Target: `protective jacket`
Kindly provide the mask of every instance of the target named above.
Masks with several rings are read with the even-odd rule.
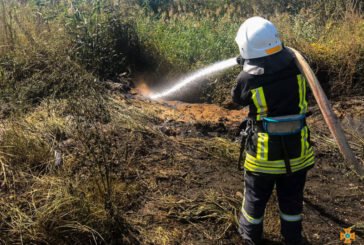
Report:
[[[310,141],[310,132],[304,121],[304,126],[300,132],[294,134],[282,136],[271,135],[266,132],[262,126],[262,120],[266,117],[275,117],[300,114],[307,114],[307,108],[306,80],[295,64],[293,54],[287,49],[283,49],[281,52],[267,57],[249,60],[245,60],[243,70],[239,75],[237,79],[237,83],[232,92],[233,101],[244,106],[249,106],[249,113],[248,117],[253,120],[256,128],[251,136],[251,139],[246,146],[246,158],[244,164],[244,168],[249,171],[253,172],[269,174],[283,174],[287,173],[286,162],[283,160],[288,158],[292,173],[310,167],[314,164],[314,156],[312,147]],[[284,147],[282,144],[283,139]]]

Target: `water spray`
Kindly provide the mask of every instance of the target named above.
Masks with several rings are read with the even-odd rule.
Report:
[[[210,76],[217,73],[232,67],[238,64],[237,61],[236,57],[222,61],[218,62],[206,67],[199,70],[184,78],[176,83],[175,85],[168,89],[159,93],[153,94],[149,97],[152,99],[157,99],[171,94],[192,83],[200,80],[208,76]]]

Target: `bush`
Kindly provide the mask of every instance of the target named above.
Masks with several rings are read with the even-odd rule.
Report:
[[[308,18],[297,23],[297,16],[293,17],[285,14],[284,18],[277,16],[275,20],[287,44],[300,50],[307,58],[309,62],[314,69],[325,90],[332,99],[338,98],[349,95],[364,95],[362,70],[364,65],[364,48],[363,43],[364,39],[363,30],[364,22],[362,17],[359,13],[353,12],[345,12],[345,18],[340,20],[331,19],[321,26],[320,21],[314,17],[298,17],[301,18]],[[304,28],[308,26],[312,26],[312,28]],[[286,23],[290,23],[288,28]]]
[[[3,117],[16,112],[25,112],[37,105],[47,98],[60,99],[69,97],[83,87],[87,87],[96,89],[101,88],[100,84],[95,83],[96,78],[86,72],[76,63],[72,61],[64,54],[60,52],[50,53],[39,53],[28,50],[28,54],[20,56],[19,54],[15,53],[1,59],[0,62],[0,68],[3,74],[3,78],[0,82],[0,98]]]
[[[82,65],[88,70],[92,72],[97,76],[103,79],[116,79],[122,72],[129,72],[135,69],[135,65],[140,58],[138,38],[135,32],[134,24],[121,9],[118,9],[106,4],[106,1],[93,1],[91,6],[85,4],[73,5],[71,10],[66,19],[66,30],[71,39],[71,45],[73,45],[70,55],[76,59],[78,63]]]

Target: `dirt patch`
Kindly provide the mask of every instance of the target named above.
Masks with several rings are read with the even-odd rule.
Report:
[[[362,212],[364,205],[364,187],[363,182],[358,180],[355,176],[349,175],[346,170],[337,168],[334,159],[318,159],[316,166],[309,174],[305,193],[305,219],[304,226],[306,235],[309,237],[312,244],[341,244],[338,240],[338,234],[342,229],[356,225],[359,227],[363,225],[364,219],[364,213]],[[357,240],[355,244],[364,244],[363,230],[357,230]]]
[[[165,102],[170,106],[176,110],[170,111],[165,111],[162,115],[163,118],[176,117],[178,121],[189,122],[203,122],[216,123],[223,122],[228,125],[235,124],[240,122],[247,116],[248,110],[231,110],[225,109],[214,104],[191,104],[174,101]]]

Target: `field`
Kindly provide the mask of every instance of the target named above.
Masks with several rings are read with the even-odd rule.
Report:
[[[221,60],[237,56],[238,50],[234,40],[239,25],[248,17],[256,15],[267,17],[276,24],[286,45],[294,47],[304,54],[320,80],[358,160],[364,165],[364,5],[359,1],[289,1],[239,0],[235,1],[107,0],[0,0],[0,244],[242,244],[236,228],[243,195],[243,173],[237,170],[237,160],[239,155],[238,126],[248,111],[231,103],[230,92],[240,68],[235,68],[217,76],[206,79],[165,100],[152,101],[146,94],[169,86],[192,71]],[[344,244],[339,239],[340,232],[349,227],[357,234],[355,244],[364,244],[364,182],[343,159],[325,124],[315,101],[310,94],[310,110],[313,114],[308,119],[317,158],[316,166],[309,172],[304,201],[304,232],[310,244]],[[266,209],[264,232],[269,244],[281,244],[279,217],[275,194]]]

